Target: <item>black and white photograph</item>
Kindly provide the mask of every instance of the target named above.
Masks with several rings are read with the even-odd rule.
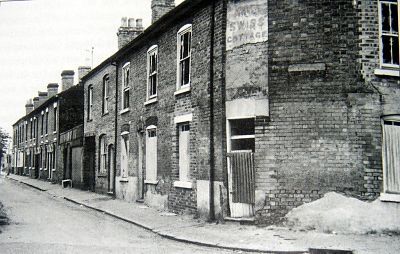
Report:
[[[399,26],[400,0],[0,0],[0,254],[7,254],[149,254],[235,254],[244,253],[295,254],[400,254],[400,55]]]

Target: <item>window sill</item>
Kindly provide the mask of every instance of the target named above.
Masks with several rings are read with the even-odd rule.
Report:
[[[144,105],[147,105],[152,104],[158,101],[157,97],[153,98],[152,98],[148,100],[145,102],[144,101]]]
[[[104,178],[108,177],[108,175],[103,173],[100,173],[96,176],[100,178]]]
[[[190,90],[190,86],[187,86],[179,88],[179,90],[175,91],[174,94],[175,96],[181,94],[185,93],[190,92],[191,88]]]
[[[130,111],[130,108],[124,108],[126,109],[121,110],[119,114],[121,115],[125,113]]]
[[[381,193],[380,196],[380,201],[387,202],[393,202],[400,203],[400,194],[383,193]]]
[[[174,183],[174,187],[180,188],[191,189],[193,188],[193,184],[192,182],[184,181],[175,181]]]
[[[392,69],[375,69],[374,74],[380,76],[389,76],[400,77],[400,70]]]
[[[144,183],[147,184],[157,185],[158,184],[158,180],[144,180]]]
[[[92,119],[87,119],[87,122],[92,122],[94,120]]]
[[[109,112],[106,112],[102,114],[102,117],[109,115]]]
[[[52,172],[55,172],[56,170],[57,169],[52,169]]]
[[[57,132],[58,131],[53,131],[53,134],[56,134]]]
[[[120,182],[129,182],[128,178],[124,177],[123,178],[118,181]]]

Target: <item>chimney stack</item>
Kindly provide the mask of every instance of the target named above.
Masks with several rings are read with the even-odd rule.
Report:
[[[174,8],[175,6],[174,0],[152,0],[151,4],[152,14],[152,23],[153,23],[159,19],[162,16]]]
[[[91,71],[91,67],[89,66],[79,66],[78,69],[78,75],[79,83],[85,75]]]
[[[33,111],[34,107],[33,102],[32,104],[32,99],[29,99],[26,104],[25,106],[26,110],[26,115],[30,114],[29,113]]]
[[[57,94],[58,93],[58,89],[59,85],[56,83],[50,83],[50,85],[49,83],[47,87],[48,97],[50,98]]]
[[[70,88],[74,85],[74,74],[75,74],[73,70],[65,70],[61,72],[62,82],[62,91],[64,91]]]
[[[45,101],[46,101],[48,97],[48,93],[47,92],[43,92],[39,91],[38,94],[39,100],[39,104],[41,104]]]
[[[36,109],[39,105],[39,97],[34,97],[33,99],[34,109]]]
[[[118,38],[118,49],[120,49],[123,47],[135,38],[141,33],[143,32],[143,30],[142,19],[138,19],[130,18],[125,17],[121,18],[121,25],[118,30],[117,34]]]

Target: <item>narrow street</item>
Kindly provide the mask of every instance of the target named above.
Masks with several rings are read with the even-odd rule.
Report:
[[[0,240],[0,250],[1,254],[12,253],[132,253],[236,253],[231,251],[227,251],[192,245],[168,240],[128,223],[86,208],[78,206],[62,199],[53,197],[48,194],[17,183],[12,182],[0,177],[0,201],[3,205],[10,221],[10,225],[1,227]]]

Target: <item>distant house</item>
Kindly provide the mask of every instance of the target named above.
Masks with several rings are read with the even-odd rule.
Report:
[[[38,96],[27,102],[26,106],[26,115],[20,118],[13,126],[14,133],[13,138],[13,169],[14,173],[56,182],[70,178],[73,158],[70,152],[65,154],[60,137],[66,136],[64,133],[75,127],[80,125],[82,130],[83,104],[83,89],[82,85],[74,86],[74,71],[63,71],[61,75],[62,77],[62,91],[58,94],[58,84],[52,83],[47,86],[48,92],[39,92]],[[82,160],[78,158],[73,160]]]

